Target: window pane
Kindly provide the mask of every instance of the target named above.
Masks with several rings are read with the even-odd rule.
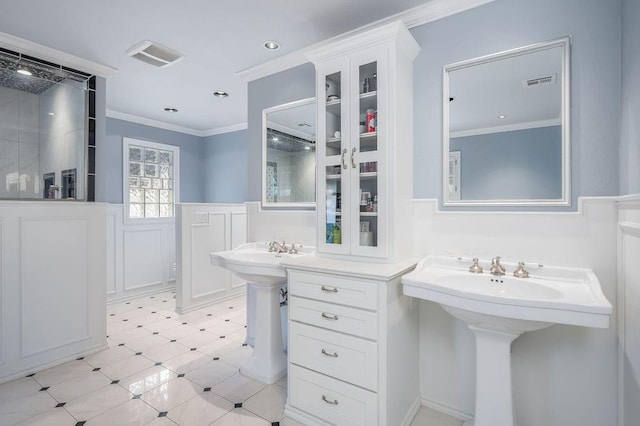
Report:
[[[144,216],[144,205],[142,204],[130,204],[130,217],[133,218],[143,218]]]
[[[132,203],[140,203],[144,202],[143,195],[143,190],[141,189],[135,188],[131,188],[129,192],[129,202]]]
[[[150,178],[140,178],[140,186],[143,188],[151,188],[152,186],[152,182]]]
[[[172,191],[168,190],[160,190],[160,203],[173,203],[172,195]]]
[[[162,179],[152,179],[152,187],[155,189],[162,189]]]
[[[171,167],[167,166],[160,166],[160,177],[163,178],[170,178],[171,176]]]
[[[157,163],[158,161],[158,151],[154,149],[145,148],[145,162],[148,163]]]
[[[136,177],[130,177],[129,180],[129,187],[139,187],[140,185],[140,179]]]
[[[166,151],[159,151],[159,163],[162,165],[172,165],[172,152]]]
[[[163,217],[172,217],[173,215],[173,205],[171,204],[160,204],[160,216]]]
[[[129,175],[134,176],[141,176],[142,174],[142,163],[130,162],[129,165]]]
[[[154,164],[145,164],[145,176],[148,177],[157,177],[158,175],[158,166]]]
[[[147,203],[154,203],[154,204],[159,202],[159,197],[158,190],[154,189],[146,189],[145,192],[145,198],[144,202]]]
[[[143,159],[142,157],[143,149],[142,147],[134,146],[130,146],[129,149],[129,161],[142,161]]]
[[[145,204],[145,217],[149,218],[150,217],[159,217],[159,205],[157,204]]]

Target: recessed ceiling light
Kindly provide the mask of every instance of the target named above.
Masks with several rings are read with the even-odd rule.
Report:
[[[304,149],[307,150],[311,150],[311,147],[309,146],[305,146]]]
[[[279,48],[280,46],[280,45],[277,41],[269,40],[264,43],[264,47],[267,49],[271,50],[275,50]]]
[[[49,117],[50,116],[54,116],[54,112],[48,112]]]
[[[274,141],[278,141],[279,140],[277,136],[276,138],[275,136],[271,139]]]
[[[21,68],[16,71],[16,72],[22,75],[29,76],[33,75],[32,74],[32,72],[26,69],[22,68]]]
[[[502,114],[504,115],[500,115],[499,114],[498,119],[506,119],[507,117],[507,115],[506,115]]]
[[[171,107],[168,107],[164,108],[164,111],[173,113],[177,113],[178,111],[178,109]]]
[[[212,94],[217,97],[224,98],[229,96],[229,93],[224,91],[216,91]]]

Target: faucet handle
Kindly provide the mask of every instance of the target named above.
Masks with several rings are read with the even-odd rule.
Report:
[[[500,276],[505,275],[505,269],[500,263],[500,256],[495,256],[491,261],[491,267],[490,274]]]
[[[479,265],[479,261],[478,258],[474,258],[473,260],[473,264],[469,267],[469,272],[474,273],[483,273],[483,269],[482,266]]]
[[[524,269],[525,263],[523,262],[519,262],[518,264],[518,268],[514,271],[513,276],[519,278],[528,278],[529,276],[529,272]]]

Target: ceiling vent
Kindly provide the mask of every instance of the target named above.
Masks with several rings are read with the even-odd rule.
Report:
[[[146,40],[129,48],[126,53],[130,56],[151,65],[158,67],[166,67],[179,61],[184,58],[184,55],[176,51],[155,42]]]
[[[525,88],[528,87],[535,87],[549,84],[553,84],[556,83],[557,78],[557,74],[551,74],[551,75],[543,77],[525,80],[524,83]]]

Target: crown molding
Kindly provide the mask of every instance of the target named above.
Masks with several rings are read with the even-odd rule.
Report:
[[[205,137],[247,129],[248,127],[247,122],[205,130],[199,130],[190,128],[140,116],[121,112],[107,109],[106,114],[107,117],[121,120],[162,129],[200,137]]]
[[[336,43],[368,30],[389,24],[399,20],[403,22],[407,29],[413,28],[445,17],[471,9],[495,1],[493,0],[433,0],[425,4],[388,17],[356,29],[314,44],[247,69],[239,71],[236,75],[248,82],[253,81],[309,62],[306,52],[319,50],[327,45]]]
[[[243,122],[232,125],[230,125],[217,128],[213,128],[208,130],[203,131],[203,135],[204,137],[233,132],[248,129],[248,122]]]
[[[473,136],[506,132],[546,127],[557,126],[563,125],[562,124],[561,118],[556,119],[542,120],[529,122],[525,122],[499,126],[465,130],[454,131],[450,132],[450,138],[455,138]]]
[[[116,68],[94,62],[39,44],[6,33],[0,32],[0,46],[6,49],[13,50],[31,56],[94,75],[105,78],[109,77],[117,72]]]

